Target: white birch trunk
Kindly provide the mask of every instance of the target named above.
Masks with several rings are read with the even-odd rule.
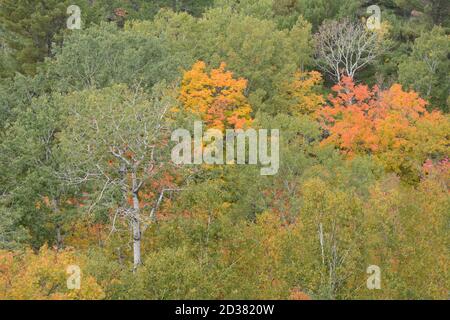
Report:
[[[140,217],[139,199],[138,195],[139,189],[135,171],[132,174],[132,183],[133,205],[133,214],[131,224],[132,222],[133,242],[133,270],[135,271],[141,263],[141,240]]]
[[[139,201],[137,193],[133,193],[133,216],[132,220],[133,242],[133,262],[134,270],[138,269],[137,268],[141,263],[141,239],[140,220],[139,222],[140,216]]]

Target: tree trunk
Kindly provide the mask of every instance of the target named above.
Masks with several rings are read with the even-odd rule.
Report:
[[[57,250],[59,250],[63,248],[63,239],[61,231],[62,227],[60,222],[56,222],[56,236],[56,244]],[[60,215],[60,212],[58,204],[59,199],[57,198],[52,200],[53,212],[54,216],[58,219]]]
[[[134,266],[133,270],[136,271],[137,267],[141,264],[141,236],[140,223],[139,218],[140,220],[140,214],[139,201],[137,191],[133,193],[133,215],[132,220],[133,242],[133,252],[134,262],[133,266]]]
[[[61,225],[58,223],[56,226],[56,242],[57,250],[59,250],[63,248],[63,241],[61,233]]]

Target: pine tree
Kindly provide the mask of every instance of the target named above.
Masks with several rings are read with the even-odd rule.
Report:
[[[66,23],[68,18],[67,9],[72,3],[67,0],[62,1],[58,0],[44,0],[40,1],[28,0],[0,0],[0,29],[4,39],[1,40],[10,50],[9,54],[16,66],[18,72],[25,74],[34,74],[36,71],[36,63],[41,62],[47,57],[52,56],[52,49],[55,44],[58,45],[62,43],[62,30],[66,27]]]

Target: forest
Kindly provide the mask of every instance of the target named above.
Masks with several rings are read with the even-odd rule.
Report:
[[[0,300],[424,300],[444,300],[450,298],[450,0],[0,0]],[[206,136],[199,142],[194,133]],[[237,136],[236,145],[229,134]]]

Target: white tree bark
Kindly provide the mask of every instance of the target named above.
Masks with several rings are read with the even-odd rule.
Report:
[[[137,192],[133,192],[133,215],[132,220],[133,242],[133,269],[136,270],[141,263],[141,236],[140,219],[140,215],[139,200]]]
[[[132,181],[132,190],[133,208],[132,213],[131,220],[133,239],[133,269],[135,272],[141,263],[141,238],[140,215],[140,205],[138,192],[142,185],[142,183],[138,182],[137,176],[135,171],[138,163],[134,165],[134,170],[131,175]]]
[[[340,82],[342,75],[354,78],[356,72],[360,70],[375,60],[382,50],[379,40],[379,36],[376,32],[369,30],[361,23],[345,19],[339,22],[335,21],[326,22],[322,25],[315,36],[316,54],[320,69],[326,73],[336,82]]]
[[[122,201],[116,206],[112,205],[116,212],[112,221],[111,233],[116,231],[115,225],[117,218],[128,224],[131,241],[129,245],[133,247],[133,269],[135,270],[142,264],[141,247],[141,240],[144,228],[150,221],[143,213],[144,208],[138,194],[145,184],[149,185],[158,170],[167,165],[172,165],[165,160],[170,154],[167,141],[170,132],[167,130],[165,114],[173,102],[170,89],[160,88],[151,95],[145,94],[138,84],[135,88],[127,88],[117,87],[118,92],[109,92],[108,101],[103,104],[86,107],[83,102],[72,108],[74,123],[66,131],[68,146],[65,152],[68,158],[77,160],[67,164],[67,172],[63,178],[78,184],[92,182],[99,192],[89,208],[89,212],[96,206],[103,202],[102,198],[111,191],[115,194],[121,194]],[[111,206],[106,199],[105,204]]]

